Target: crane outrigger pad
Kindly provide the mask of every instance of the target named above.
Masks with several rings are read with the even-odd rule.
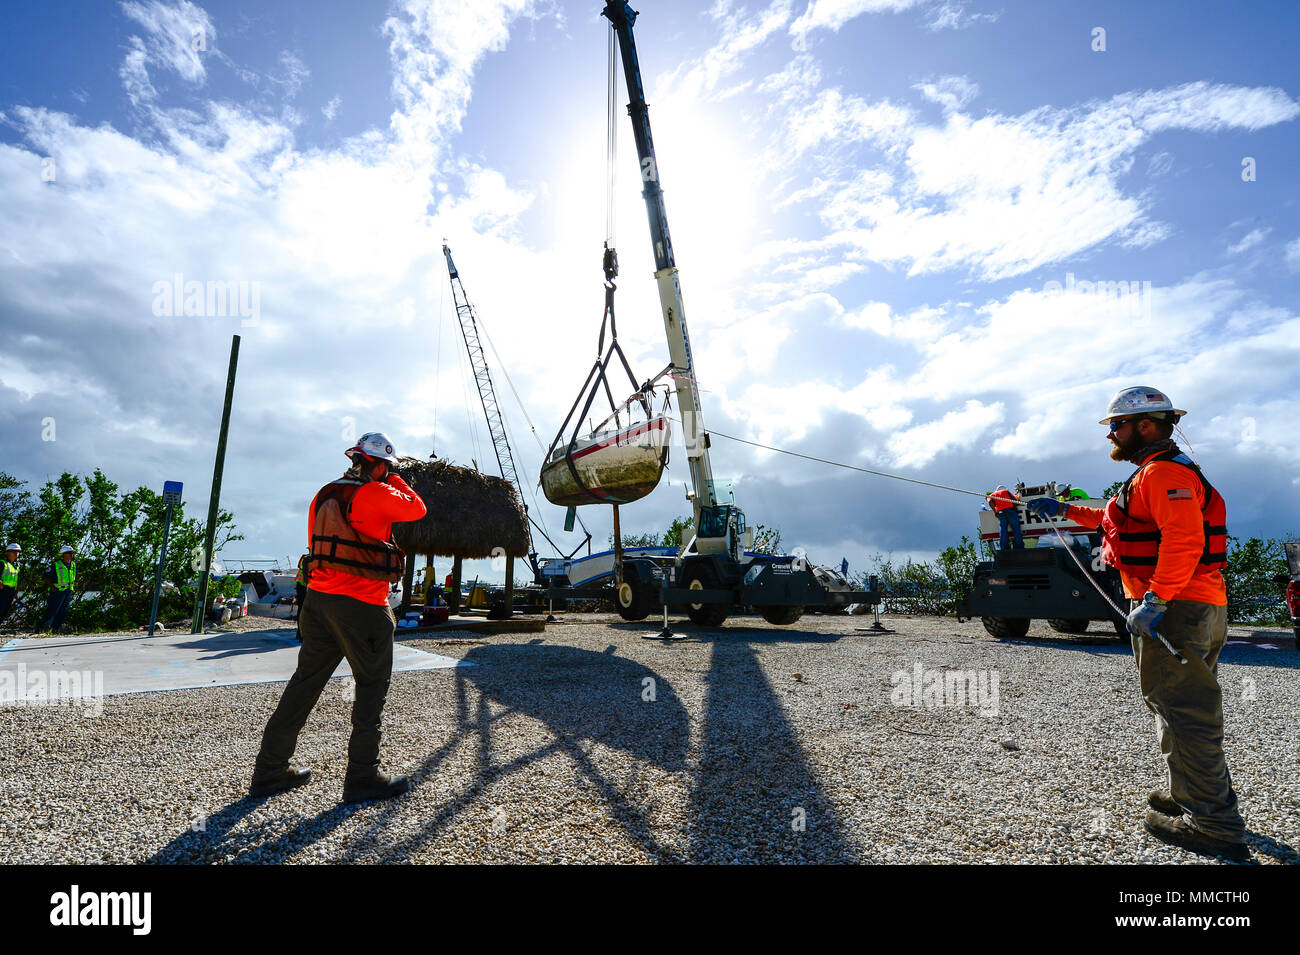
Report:
[[[556,448],[542,469],[540,479],[547,501],[560,506],[577,506],[598,503],[621,505],[637,501],[652,492],[660,481],[666,461],[670,434],[670,423],[666,416],[661,415],[617,430],[597,431],[568,447]]]

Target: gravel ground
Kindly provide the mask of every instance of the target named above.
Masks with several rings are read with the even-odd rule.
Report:
[[[859,632],[871,619],[808,616],[789,629],[742,617],[713,632],[680,625],[690,639],[672,645],[642,639],[657,623],[627,624],[611,616],[573,616],[541,633],[485,637],[451,634],[402,642],[474,663],[473,667],[396,674],[385,712],[384,767],[413,775],[412,793],[388,804],[340,805],[350,706],[346,681],[332,681],[305,728],[297,757],[316,774],[309,786],[265,800],[243,798],[263,725],[282,691],[281,683],[109,697],[96,719],[66,706],[0,708],[0,860],[4,862],[616,862],[685,861],[1199,863],[1203,858],[1154,841],[1140,828],[1146,792],[1164,778],[1150,716],[1138,697],[1130,653],[1108,633],[1064,639],[1037,622],[1026,641],[997,642],[977,622],[886,616],[892,636]],[[1297,772],[1300,659],[1286,630],[1277,630],[1281,650],[1229,646],[1222,656],[1227,751],[1257,863],[1300,863],[1300,776]],[[905,705],[918,665],[924,670],[975,671],[986,690],[975,705]]]

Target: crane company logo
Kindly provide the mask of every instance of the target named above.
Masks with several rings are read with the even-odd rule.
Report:
[[[183,273],[175,273],[171,280],[160,280],[152,284],[151,291],[153,295],[152,310],[154,315],[160,317],[240,317],[242,327],[253,327],[260,323],[260,282],[244,280],[236,281],[212,281],[184,280]]]
[[[38,668],[30,669],[21,662],[12,670],[0,670],[0,705],[49,705],[84,706],[84,717],[97,717],[103,714],[104,674],[102,670],[69,671]]]
[[[900,670],[894,672],[891,678],[893,687],[889,698],[895,706],[932,709],[944,707],[977,707],[980,716],[999,716],[999,687],[1000,677],[997,672],[969,670],[927,669],[918,661],[912,671]]]
[[[64,927],[91,926],[130,926],[136,936],[150,935],[152,899],[150,892],[81,892],[78,885],[73,884],[68,892],[59,892],[51,895],[50,925]]]

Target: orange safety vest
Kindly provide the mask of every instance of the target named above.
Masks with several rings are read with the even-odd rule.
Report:
[[[1011,491],[1005,489],[993,492],[989,496],[990,503],[995,512],[1001,512],[1010,508],[1014,507],[1018,499]]]
[[[1182,451],[1170,450],[1152,457],[1141,465],[1128,479],[1106,506],[1101,523],[1103,533],[1102,556],[1105,563],[1148,581],[1156,570],[1161,534],[1156,523],[1136,520],[1128,512],[1130,486],[1144,467],[1155,462],[1168,461],[1187,468],[1195,473],[1202,485],[1206,503],[1202,510],[1205,544],[1196,572],[1216,571],[1226,566],[1227,529],[1226,524],[1226,505],[1223,499],[1204,477],[1199,468]]]
[[[311,539],[311,554],[306,568],[309,572],[317,566],[327,567],[363,578],[393,582],[403,579],[405,552],[391,539],[384,541],[358,532],[349,521],[353,499],[362,482],[344,478],[325,485],[316,496]]]

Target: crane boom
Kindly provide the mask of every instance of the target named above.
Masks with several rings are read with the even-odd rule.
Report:
[[[609,0],[602,13],[610,22],[617,35],[629,98],[628,112],[631,118],[649,222],[659,296],[683,422],[683,433],[693,488],[696,533],[705,529],[700,514],[702,508],[712,510],[718,504],[709,455],[709,439],[704,427],[681,289],[667,219],[633,32],[633,25],[638,15],[627,2]]]
[[[515,487],[526,516],[527,510],[523,487],[519,479],[508,437],[479,334],[477,320],[453,261],[449,247],[445,242],[442,247],[446,260],[456,311],[490,433],[501,476]],[[529,536],[528,549],[531,560],[533,549],[530,530],[526,523],[525,529]]]
[[[804,557],[758,554],[747,551],[753,544],[753,530],[747,527],[743,512],[729,501],[720,501],[711,470],[708,434],[704,427],[691,347],[633,33],[637,14],[625,0],[608,0],[602,13],[609,21],[618,41],[629,99],[629,106],[649,223],[662,316],[669,347],[693,489],[695,536],[683,545],[670,566],[658,567],[634,560],[619,580],[617,595],[619,611],[627,620],[642,619],[656,601],[665,613],[660,639],[674,639],[667,618],[669,605],[684,605],[691,620],[697,625],[715,627],[723,623],[734,607],[755,606],[769,623],[786,626],[798,620],[806,607],[844,607],[853,602],[879,602],[879,590],[858,591],[831,568],[810,566]]]

